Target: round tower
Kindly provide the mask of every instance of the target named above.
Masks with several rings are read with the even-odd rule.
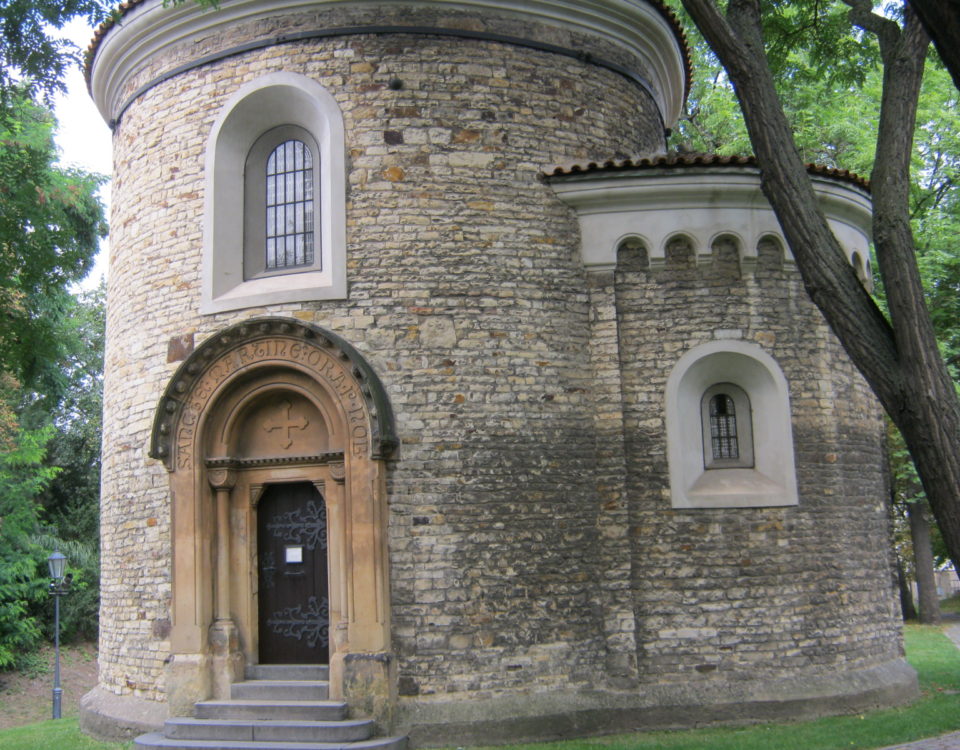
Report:
[[[226,698],[249,669],[266,664],[327,664],[330,697],[424,744],[551,736],[676,723],[682,715],[750,720],[803,707],[810,713],[901,700],[916,684],[901,657],[887,543],[877,406],[808,299],[761,196],[755,165],[625,161],[636,154],[663,154],[665,133],[682,110],[688,71],[681,30],[656,0],[468,0],[223,1],[217,11],[133,1],[97,33],[88,63],[91,93],[114,132],[115,161],[104,408],[100,686],[83,701],[84,726],[102,734],[191,714],[197,701]],[[829,214],[854,257],[867,257],[869,202],[863,186],[831,173],[818,178]],[[715,455],[708,434],[739,425]]]

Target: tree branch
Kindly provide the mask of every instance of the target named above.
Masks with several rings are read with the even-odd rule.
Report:
[[[683,0],[684,6],[728,72],[739,99],[754,150],[762,170],[762,188],[775,212],[801,272],[806,289],[858,366],[886,406],[896,409],[901,395],[897,352],[889,324],[857,279],[824,216],[793,138],[792,131],[778,98],[764,50],[758,3],[754,0],[731,0],[725,19],[711,0]]]
[[[960,13],[955,2],[947,0],[908,0],[932,40],[945,66],[950,73],[956,87],[960,90]]]
[[[900,27],[896,22],[873,12],[872,0],[841,0],[851,8],[848,15],[851,23],[866,31],[875,34],[883,47],[883,43],[893,43],[900,34]]]

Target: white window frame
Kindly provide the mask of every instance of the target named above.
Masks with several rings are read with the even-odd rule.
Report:
[[[719,508],[785,506],[798,504],[788,383],[776,361],[758,346],[739,340],[716,340],[693,348],[682,355],[668,377],[665,395],[668,463],[672,506],[678,508]],[[705,395],[717,384],[731,384],[742,390],[749,403],[753,466],[710,466],[707,462],[702,407]]]
[[[346,187],[343,113],[330,93],[315,81],[298,74],[277,71],[245,84],[228,100],[214,124],[207,144],[201,312],[205,314],[300,301],[343,299],[347,298],[346,260],[345,197]],[[245,163],[255,144],[264,134],[282,126],[292,126],[310,135],[318,150],[319,168],[315,215],[318,226],[319,253],[315,250],[315,266],[289,269],[289,273],[274,273],[244,277],[244,232],[249,226],[245,204]]]

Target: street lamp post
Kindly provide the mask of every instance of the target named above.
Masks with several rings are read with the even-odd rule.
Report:
[[[62,690],[61,688],[60,673],[59,602],[61,596],[67,592],[71,581],[72,575],[65,576],[66,557],[56,549],[48,558],[49,571],[51,580],[50,587],[50,592],[54,599],[55,621],[54,629],[55,635],[55,660],[54,683],[52,698],[52,719],[61,719]]]

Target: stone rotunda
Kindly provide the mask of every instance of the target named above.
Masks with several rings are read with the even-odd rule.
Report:
[[[223,0],[217,11],[131,0],[96,35],[87,64],[91,94],[114,132],[115,166],[108,304],[102,491],[102,589],[99,686],[82,700],[82,725],[101,736],[155,730],[144,746],[172,746],[224,728],[265,748],[296,738],[341,742],[405,735],[413,745],[473,744],[854,710],[906,701],[916,693],[916,677],[903,658],[891,565],[880,415],[877,404],[804,291],[751,159],[666,156],[665,135],[682,111],[689,72],[682,31],[660,0]],[[859,279],[869,286],[870,193],[854,175],[823,169],[810,171],[824,210]],[[259,716],[235,713],[260,700]]]

